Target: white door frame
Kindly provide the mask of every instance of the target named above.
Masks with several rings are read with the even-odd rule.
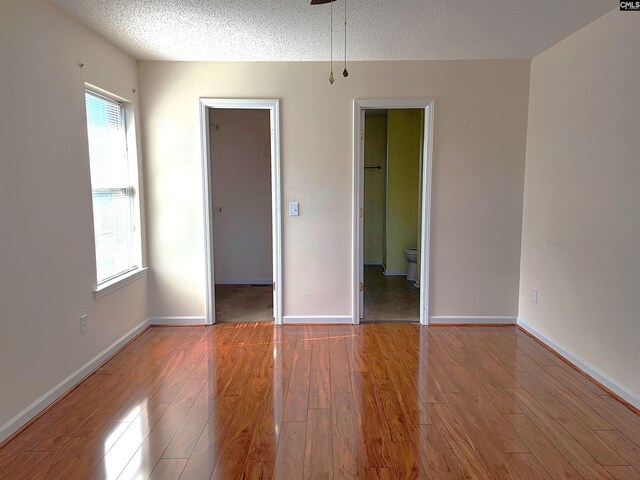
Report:
[[[364,200],[364,115],[366,109],[423,109],[425,113],[424,121],[422,177],[422,206],[421,213],[422,217],[420,261],[420,323],[426,326],[429,322],[429,284],[431,198],[434,112],[434,99],[380,99],[376,100],[356,99],[354,103],[353,178],[353,225],[352,240],[353,247],[352,268],[352,312],[354,325],[360,323],[362,307],[360,303],[360,284],[365,281],[363,277],[364,263],[364,220],[363,216]]]
[[[205,239],[206,320],[204,324],[211,325],[215,323],[215,286],[213,225],[211,201],[212,197],[212,189],[210,159],[210,142],[209,109],[261,109],[270,110],[271,146],[272,234],[274,291],[273,296],[273,308],[275,324],[282,325],[282,253],[281,230],[280,147],[280,99],[232,99],[200,98],[201,149],[202,157]]]

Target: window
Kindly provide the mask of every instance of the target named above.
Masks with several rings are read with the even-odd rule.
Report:
[[[137,225],[138,213],[138,203],[136,198],[137,170],[135,158],[131,159],[128,154],[127,143],[127,130],[125,109],[121,103],[88,90],[85,92],[93,209],[97,279],[98,286],[139,268],[140,264],[140,230]]]

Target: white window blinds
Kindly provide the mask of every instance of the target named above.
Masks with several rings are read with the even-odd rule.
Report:
[[[124,109],[120,103],[86,90],[87,129],[88,133],[94,225],[98,285],[137,268],[135,197],[135,190],[132,185],[127,150],[127,141]]]

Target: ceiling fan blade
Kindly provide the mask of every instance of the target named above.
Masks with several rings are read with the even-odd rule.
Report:
[[[313,5],[318,5],[325,4],[337,1],[335,0],[311,0],[310,4]]]

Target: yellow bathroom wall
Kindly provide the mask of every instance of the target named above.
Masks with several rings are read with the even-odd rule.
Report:
[[[365,118],[365,145],[364,158],[365,166],[381,166],[381,169],[365,169],[364,214],[364,264],[382,264],[384,256],[384,239],[386,172],[387,140],[387,117],[385,113],[367,114]]]
[[[386,222],[386,245],[385,274],[399,274],[406,273],[408,263],[403,254],[403,248],[414,248],[418,246],[419,207],[419,181],[423,120],[423,111],[418,109],[409,110],[388,110],[387,143],[388,152]]]

